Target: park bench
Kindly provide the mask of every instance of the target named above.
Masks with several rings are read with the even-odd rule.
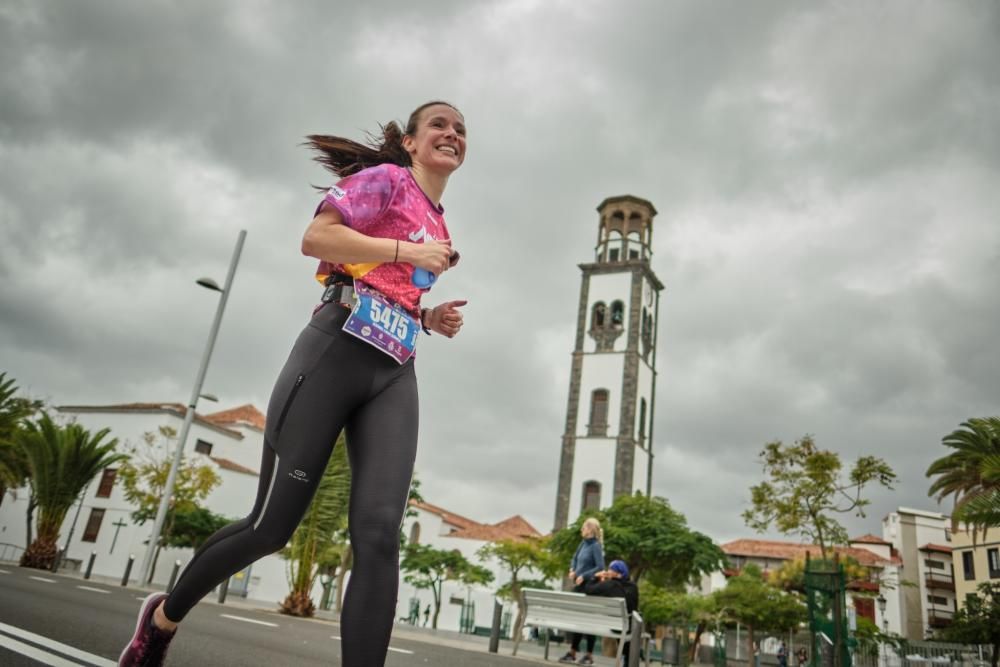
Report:
[[[643,621],[638,612],[628,614],[624,598],[589,596],[579,593],[522,588],[522,603],[524,607],[524,625],[546,630],[556,630],[618,639],[618,648],[615,665],[620,664],[625,642],[633,642],[629,667],[639,665],[640,652],[633,647],[641,643],[648,667],[649,661],[646,643],[648,636],[643,634]],[[545,660],[549,659],[549,632],[545,631]],[[520,641],[520,632],[515,634],[513,651],[515,655]]]

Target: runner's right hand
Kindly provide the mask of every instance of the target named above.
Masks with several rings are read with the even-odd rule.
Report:
[[[406,257],[400,257],[401,260],[408,261],[416,267],[425,269],[438,276],[449,268],[449,261],[452,253],[450,240],[436,240],[423,243],[406,243],[408,251]]]

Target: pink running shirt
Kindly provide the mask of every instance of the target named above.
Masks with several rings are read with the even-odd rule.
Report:
[[[388,163],[365,169],[341,180],[328,190],[316,213],[328,206],[336,207],[347,226],[370,237],[388,238],[417,243],[450,238],[443,216],[444,207],[435,207],[416,182],[407,168]],[[419,318],[420,298],[424,291],[412,285],[413,265],[401,262],[391,263],[337,264],[321,261],[315,276],[322,284],[331,273],[344,273],[372,287],[399,304],[415,316]]]

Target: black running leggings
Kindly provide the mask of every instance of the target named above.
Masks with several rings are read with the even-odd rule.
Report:
[[[249,516],[218,531],[197,550],[164,605],[165,616],[176,623],[182,620],[191,608],[217,585],[256,560],[285,546],[304,514],[321,479],[338,434],[345,428],[352,478],[348,524],[355,557],[341,619],[342,656],[345,667],[383,666],[396,608],[399,571],[399,532],[409,491],[417,443],[418,401],[413,359],[403,365],[340,329],[350,311],[334,302],[321,308],[301,333],[277,381],[268,406],[259,489]]]

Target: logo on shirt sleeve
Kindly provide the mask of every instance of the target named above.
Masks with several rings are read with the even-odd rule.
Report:
[[[339,187],[335,185],[330,188],[328,192],[337,200],[343,199],[346,195],[345,191]]]

